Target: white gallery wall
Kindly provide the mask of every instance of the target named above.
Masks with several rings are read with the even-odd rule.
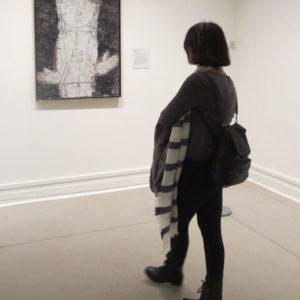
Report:
[[[228,41],[236,40],[236,49],[231,51],[232,66],[224,69],[235,82],[239,100],[239,117],[241,124],[246,126],[252,153],[253,163],[249,180],[263,185],[296,200],[300,198],[300,145],[299,132],[300,90],[298,70],[300,66],[300,1],[252,0],[121,0],[121,45],[122,97],[117,99],[84,99],[79,100],[35,101],[34,11],[34,2],[26,0],[0,1],[1,16],[0,21],[1,44],[0,93],[1,108],[0,113],[0,202],[35,198],[100,190],[107,188],[147,184],[152,157],[154,128],[160,112],[174,96],[184,80],[195,68],[187,64],[186,56],[182,46],[185,33],[190,26],[201,21],[214,21],[221,25],[225,32]],[[150,49],[150,69],[133,69],[133,49]]]
[[[300,72],[300,0],[287,0],[283,1],[273,0],[238,0],[236,10],[236,46],[234,68],[235,82],[239,99],[241,123],[247,127],[249,139],[252,149],[253,166],[250,177],[257,182],[300,201],[300,137],[299,133],[300,127]]]
[[[186,56],[182,46],[185,34],[189,27],[200,21],[213,21],[219,23],[224,30],[228,40],[235,40],[235,0],[121,0],[121,45],[122,97],[118,99],[98,99],[45,101],[35,102],[34,14],[34,2],[26,0],[0,1],[0,31],[1,37],[0,58],[1,62],[0,75],[0,99],[1,103],[0,128],[1,143],[0,152],[0,200],[26,199],[88,191],[106,188],[148,183],[148,174],[152,159],[154,127],[160,112],[174,96],[184,80],[195,68],[187,64]],[[140,70],[132,69],[133,51],[136,47],[150,49],[150,69]],[[233,66],[225,69],[234,80],[235,53],[231,52]],[[296,171],[287,168],[283,172],[296,176]],[[243,117],[248,123],[253,121],[243,111]],[[267,165],[273,168],[272,161],[266,160]],[[249,101],[242,92],[243,101]],[[241,75],[240,85],[244,75]],[[293,112],[289,110],[291,117]],[[264,158],[258,155],[258,159]]]

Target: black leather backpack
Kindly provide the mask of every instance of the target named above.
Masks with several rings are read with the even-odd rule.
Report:
[[[216,136],[209,127],[204,116],[204,121],[208,129],[217,140],[217,146],[212,161],[211,175],[214,185],[226,187],[242,183],[248,178],[251,164],[251,159],[248,157],[251,151],[248,142],[246,135],[246,129],[238,123],[237,117],[238,113],[238,106],[237,104],[236,109],[235,123],[232,125],[219,124],[221,128]],[[210,82],[216,104],[219,119],[222,120],[220,106],[218,100],[218,89],[214,81],[209,76],[205,76]]]

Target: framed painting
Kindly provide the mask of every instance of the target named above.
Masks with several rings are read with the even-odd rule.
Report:
[[[36,66],[36,100],[42,100],[115,97],[121,97],[120,66],[120,0],[35,0],[35,44]]]

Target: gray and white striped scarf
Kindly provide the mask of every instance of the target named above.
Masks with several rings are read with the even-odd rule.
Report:
[[[178,234],[178,219],[177,196],[177,187],[186,155],[189,142],[190,130],[190,122],[191,110],[190,110],[184,115],[173,125],[170,136],[167,150],[163,176],[161,186],[155,202],[155,214],[157,217],[160,228],[161,237],[163,241],[163,250],[166,255],[170,250],[170,239]],[[199,66],[195,72],[205,72],[213,68],[210,66]]]

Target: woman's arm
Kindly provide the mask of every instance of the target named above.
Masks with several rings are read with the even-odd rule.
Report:
[[[185,114],[192,108],[201,104],[206,98],[204,94],[207,93],[207,87],[201,79],[198,73],[193,73],[186,79],[179,90],[177,94],[161,113],[160,117],[158,122],[165,127],[172,127],[176,122],[181,117]]]

